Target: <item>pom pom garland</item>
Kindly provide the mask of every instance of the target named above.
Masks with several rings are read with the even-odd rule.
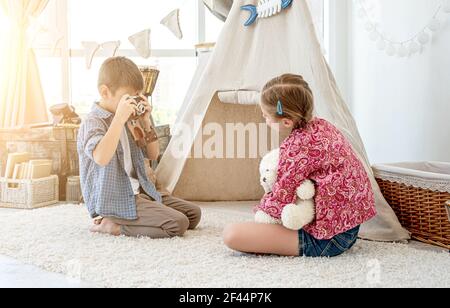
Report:
[[[444,14],[450,14],[450,0],[443,0],[440,6],[427,24],[422,29],[409,39],[402,41],[397,41],[392,39],[387,35],[381,31],[378,23],[374,21],[375,16],[372,15],[375,3],[365,0],[358,0],[357,3],[358,6],[357,11],[358,16],[365,21],[364,27],[368,33],[369,39],[375,43],[378,50],[383,51],[389,56],[396,56],[402,58],[414,55],[422,51],[424,47],[432,42],[432,35],[436,35],[443,27]]]

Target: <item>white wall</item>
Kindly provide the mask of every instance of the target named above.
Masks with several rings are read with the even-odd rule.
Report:
[[[428,45],[421,54],[406,58],[390,57],[378,50],[369,37],[354,5],[351,11],[350,52],[354,59],[347,65],[350,69],[347,81],[351,83],[348,97],[372,163],[407,161],[450,161],[450,14],[446,14],[446,22],[444,27],[433,39],[432,45]],[[394,38],[400,40],[412,36],[427,24],[441,2],[440,0],[374,0],[381,27]]]

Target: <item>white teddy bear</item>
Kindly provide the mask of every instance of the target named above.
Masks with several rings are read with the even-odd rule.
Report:
[[[313,182],[309,180],[305,180],[297,190],[298,199],[296,203],[287,205],[283,210],[281,220],[274,218],[262,211],[258,211],[255,216],[255,220],[257,223],[270,224],[280,224],[289,229],[297,231],[314,221],[315,217],[315,204],[314,200],[315,192],[315,187]],[[261,183],[266,193],[270,193],[277,179],[278,167],[280,151],[277,149],[267,154],[263,159],[260,166]]]

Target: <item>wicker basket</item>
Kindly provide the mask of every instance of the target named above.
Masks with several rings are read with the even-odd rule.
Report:
[[[55,204],[59,202],[59,180],[58,176],[54,175],[50,177],[32,180],[20,180],[0,179],[0,207],[23,209],[32,209],[39,208]]]
[[[375,176],[383,194],[388,202],[393,208],[403,226],[411,232],[414,239],[430,244],[450,249],[450,164],[442,163],[402,163],[404,164],[382,165],[374,166]]]
[[[80,203],[82,199],[81,186],[80,181],[80,177],[78,176],[72,176],[67,179],[66,190],[66,201],[69,202],[75,202]]]
[[[449,200],[446,204],[446,206],[448,217],[449,223],[450,221],[450,202]]]

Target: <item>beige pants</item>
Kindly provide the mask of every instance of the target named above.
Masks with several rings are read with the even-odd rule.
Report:
[[[183,236],[186,231],[195,229],[201,221],[201,209],[197,206],[189,202],[167,195],[163,195],[163,204],[154,201],[146,195],[142,194],[136,197],[137,212],[138,220],[126,220],[111,218],[113,222],[121,226],[121,234],[130,237],[148,237],[156,239]]]

